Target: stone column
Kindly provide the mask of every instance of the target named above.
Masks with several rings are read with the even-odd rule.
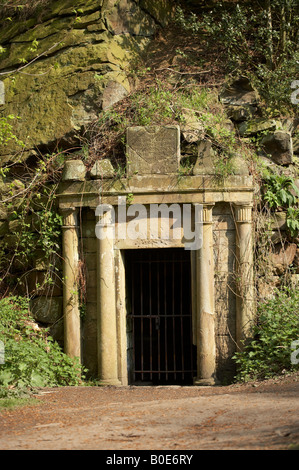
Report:
[[[236,203],[235,208],[236,234],[237,282],[237,287],[236,308],[237,312],[236,323],[236,339],[238,347],[242,350],[243,343],[248,336],[254,318],[255,310],[254,293],[253,270],[253,255],[252,232],[252,204],[247,204],[237,205]]]
[[[118,353],[118,376],[120,381],[122,385],[128,385],[128,377],[127,354],[127,340],[126,297],[125,272],[125,267],[123,254],[120,250],[116,250],[116,255],[115,259],[116,263],[116,311],[117,331]]]
[[[111,217],[111,213],[108,211],[99,217],[96,234],[97,234],[97,313],[98,335],[98,372],[101,383],[105,385],[121,385],[118,376],[117,337],[116,310],[115,271],[114,250],[114,225]]]
[[[203,205],[203,211],[202,246],[197,252],[196,262],[197,294],[197,320],[196,324],[197,332],[197,376],[194,380],[194,385],[214,385],[217,383],[216,378],[216,350],[215,333],[214,282],[214,267],[213,244],[213,227],[212,216],[213,204]]]
[[[64,219],[63,224],[63,276],[64,280],[63,297],[64,332],[64,348],[66,353],[71,357],[78,357],[81,361],[81,338],[80,317],[79,306],[78,283],[78,272],[79,250],[78,236],[77,215],[77,210],[74,208],[61,211]]]

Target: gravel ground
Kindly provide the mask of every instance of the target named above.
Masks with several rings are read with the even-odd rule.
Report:
[[[2,412],[0,431],[0,450],[7,450],[139,450],[167,450],[171,451],[188,450],[286,450],[299,445],[299,373],[263,382],[219,387],[130,387],[123,388],[107,387],[66,387],[40,390],[37,404]]]

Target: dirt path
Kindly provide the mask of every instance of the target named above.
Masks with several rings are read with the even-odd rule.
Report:
[[[38,405],[29,406],[13,411],[4,411],[1,415],[0,450],[39,449],[60,449],[153,450],[164,450],[269,449],[287,449],[299,442],[299,374],[284,378],[256,384],[221,387],[133,387],[125,388],[103,387],[71,387],[42,390]]]

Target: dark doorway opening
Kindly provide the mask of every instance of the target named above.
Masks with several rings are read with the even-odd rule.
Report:
[[[192,344],[191,273],[190,252],[183,249],[140,249],[126,251],[126,278],[128,293],[128,313],[127,317],[128,329],[128,347],[129,383],[133,383],[160,385],[191,385],[196,374],[196,348]]]

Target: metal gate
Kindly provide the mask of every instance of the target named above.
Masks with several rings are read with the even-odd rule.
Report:
[[[150,382],[154,384],[192,384],[193,378],[196,374],[196,352],[192,342],[191,284],[190,252],[180,249],[140,249],[127,252],[127,267],[131,306],[128,315],[129,328],[131,332],[131,383],[142,382]]]

